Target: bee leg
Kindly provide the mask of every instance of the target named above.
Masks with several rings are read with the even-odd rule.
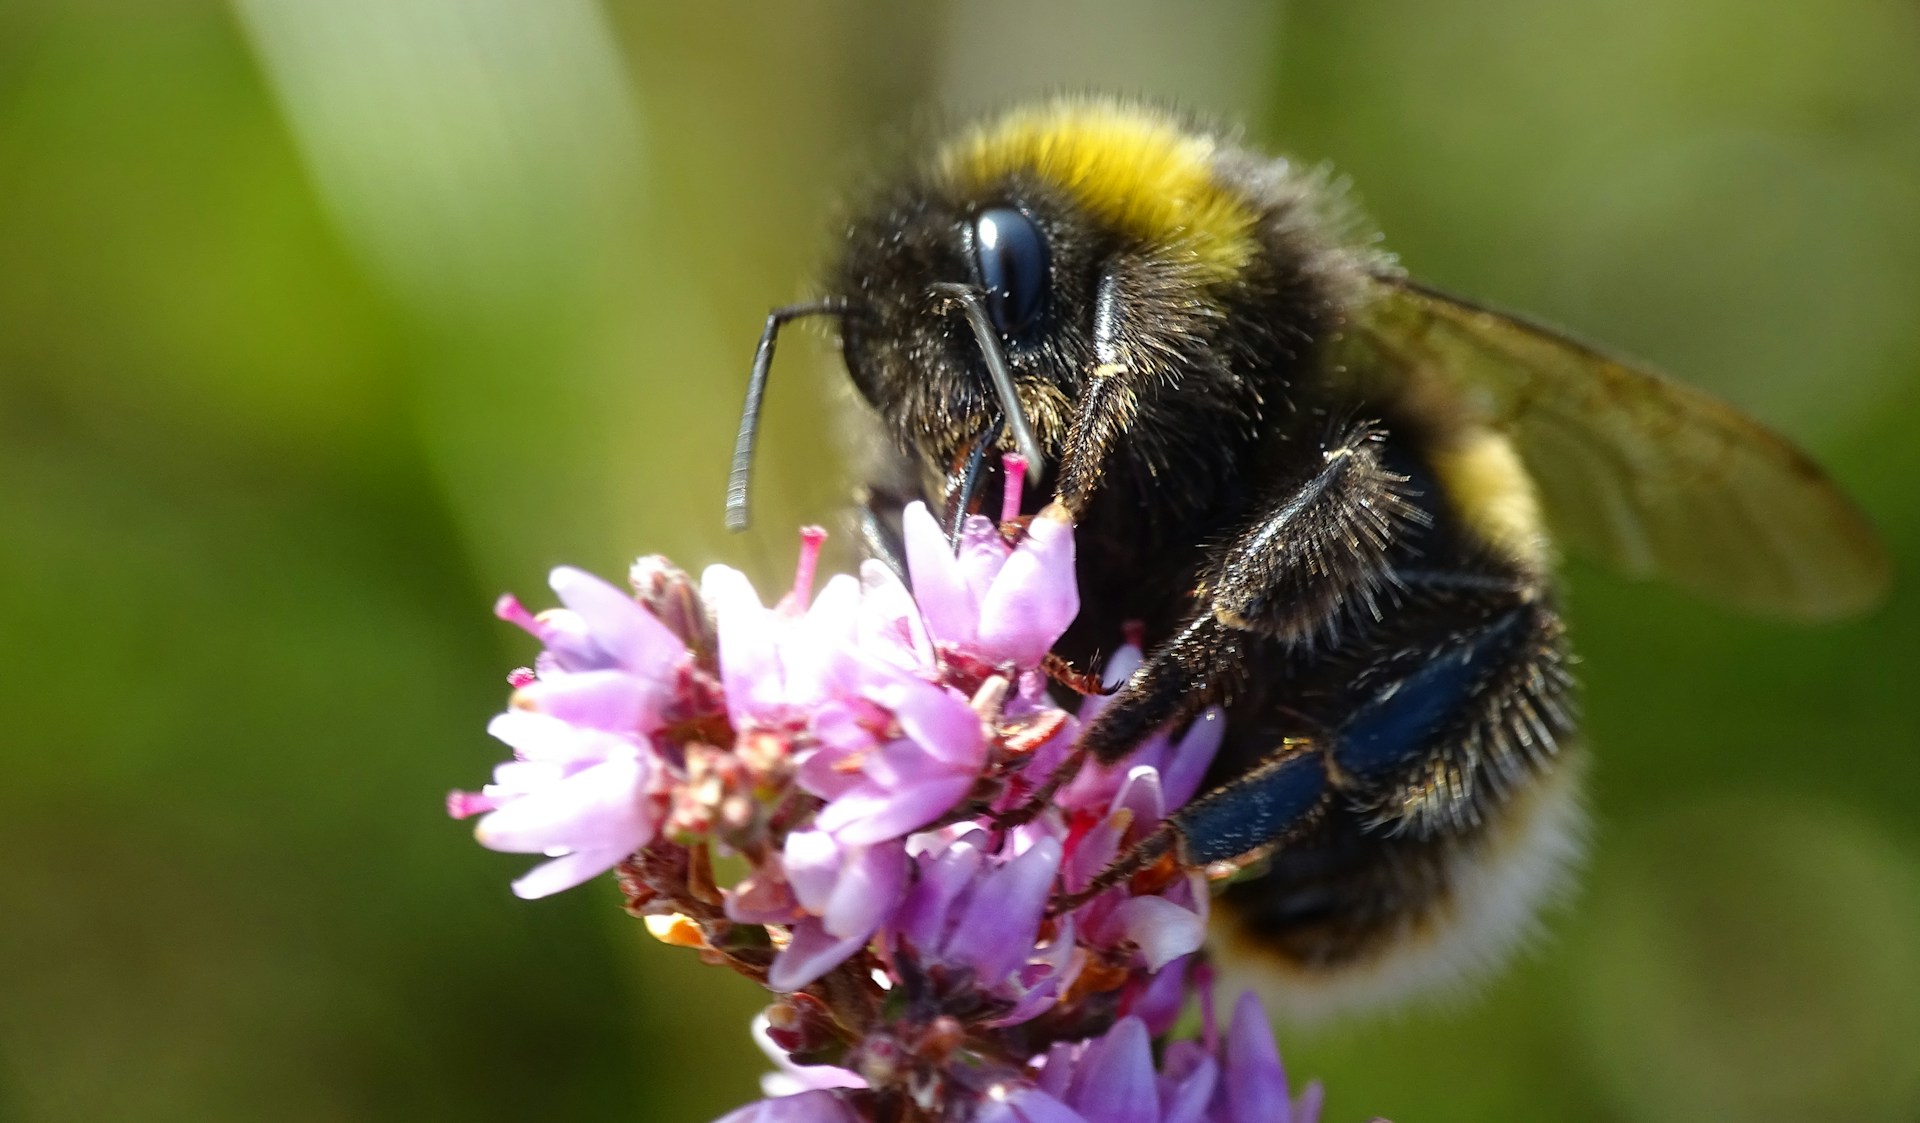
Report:
[[[1213,614],[1227,625],[1271,636],[1293,646],[1337,642],[1343,626],[1379,620],[1381,597],[1398,584],[1388,554],[1394,544],[1432,521],[1409,488],[1409,477],[1391,471],[1384,459],[1386,433],[1376,425],[1347,424],[1323,441],[1316,464],[1280,492],[1279,498],[1217,557],[1204,576],[1201,588]]]
[[[1068,756],[1018,806],[996,817],[996,826],[1004,831],[1029,822],[1045,810],[1056,792],[1074,777],[1088,755],[1109,763],[1121,758],[1159,727],[1191,716],[1218,699],[1239,660],[1240,645],[1248,637],[1224,626],[1208,615],[1190,622],[1184,630],[1161,648],[1120,687],[1093,723],[1086,728]]]
[[[1426,525],[1430,519],[1406,490],[1408,478],[1388,470],[1382,458],[1383,432],[1373,425],[1349,425],[1324,442],[1312,471],[1291,482],[1206,570],[1200,584],[1201,610],[1169,641],[1153,652],[1083,731],[1077,746],[1105,762],[1117,761],[1154,730],[1231,696],[1250,651],[1271,641],[1300,646],[1338,639],[1344,613],[1364,612],[1377,619],[1379,594],[1395,584],[1388,550],[1405,531]]]
[[[1323,749],[1311,742],[1292,743],[1283,752],[1179,809],[1076,892],[1060,901],[1062,908],[1073,908],[1154,864],[1169,853],[1175,853],[1183,866],[1204,866],[1219,862],[1241,863],[1277,848],[1315,820],[1336,795]]]
[[[1559,737],[1571,728],[1563,635],[1558,616],[1525,585],[1466,582],[1460,587],[1504,600],[1503,610],[1478,600],[1416,619],[1394,642],[1405,645],[1382,673],[1354,675],[1342,707],[1347,716],[1335,728],[1301,741],[1284,740],[1249,769],[1184,805],[1071,899],[1080,902],[1173,852],[1184,867],[1237,866],[1271,855],[1280,862],[1288,845],[1333,813],[1366,832],[1414,841],[1435,836],[1464,837],[1519,782],[1522,769],[1545,769]]]

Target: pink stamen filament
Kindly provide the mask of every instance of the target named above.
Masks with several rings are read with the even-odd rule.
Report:
[[[494,610],[496,617],[521,628],[536,638],[545,641],[548,630],[512,593],[503,594],[496,602]]]
[[[1025,457],[1017,453],[1007,453],[1002,458],[1002,466],[1004,475],[1001,523],[1013,522],[1019,516],[1027,464]]]
[[[804,611],[809,605],[819,559],[827,534],[824,528],[817,526],[806,526],[801,529],[801,547],[797,564],[792,595],[795,611]]]
[[[452,791],[447,796],[447,811],[451,818],[461,820],[476,814],[493,810],[498,806],[495,800],[480,793]]]

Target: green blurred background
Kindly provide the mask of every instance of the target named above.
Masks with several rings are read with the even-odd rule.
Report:
[[[1062,86],[1150,92],[1245,123],[1251,140],[1337,166],[1417,275],[1579,328],[1718,390],[1809,443],[1871,510],[1910,576],[1920,563],[1920,13],[1906,0],[1226,3],[662,4],[506,0],[8,0],[0,5],[0,643],[8,661],[0,806],[0,1120],[706,1119],[752,1096],[761,1061],[744,1037],[754,989],[647,939],[605,882],[531,905],[506,892],[525,859],[482,852],[439,808],[445,788],[480,784],[500,751],[482,732],[530,644],[487,614],[501,588],[541,601],[544,569],[565,560],[617,575],[638,552],[783,570],[796,522],[829,516],[845,493],[832,409],[842,378],[818,343],[786,350],[763,447],[759,533],[729,540],[718,520],[725,460],[746,365],[765,308],[805,294],[832,201],[914,121]],[[1281,1031],[1293,1071],[1327,1080],[1333,1120],[1901,1120],[1920,1118],[1919,598],[1910,579],[1871,620],[1809,631],[1750,621],[1575,565],[1570,597],[1597,757],[1595,858],[1537,950],[1471,1002],[1330,1032]]]

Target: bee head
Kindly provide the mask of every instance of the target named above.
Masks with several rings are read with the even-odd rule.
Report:
[[[860,314],[847,317],[841,333],[845,362],[857,390],[884,421],[899,448],[940,471],[981,442],[1024,453],[1037,470],[1057,458],[1074,400],[1094,360],[1094,292],[1112,242],[1065,198],[1041,185],[1005,182],[989,190],[962,193],[924,182],[897,189],[850,223],[832,285]]]

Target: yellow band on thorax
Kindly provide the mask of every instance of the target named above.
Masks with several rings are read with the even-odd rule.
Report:
[[[1240,274],[1257,252],[1254,208],[1240,195],[1218,183],[1213,170],[1219,144],[1213,137],[1188,131],[1162,112],[1109,101],[1064,99],[1018,110],[972,129],[944,149],[937,164],[939,173],[963,193],[977,193],[1025,173],[1058,189],[1100,221],[1174,255],[1202,281],[1227,280]]]

